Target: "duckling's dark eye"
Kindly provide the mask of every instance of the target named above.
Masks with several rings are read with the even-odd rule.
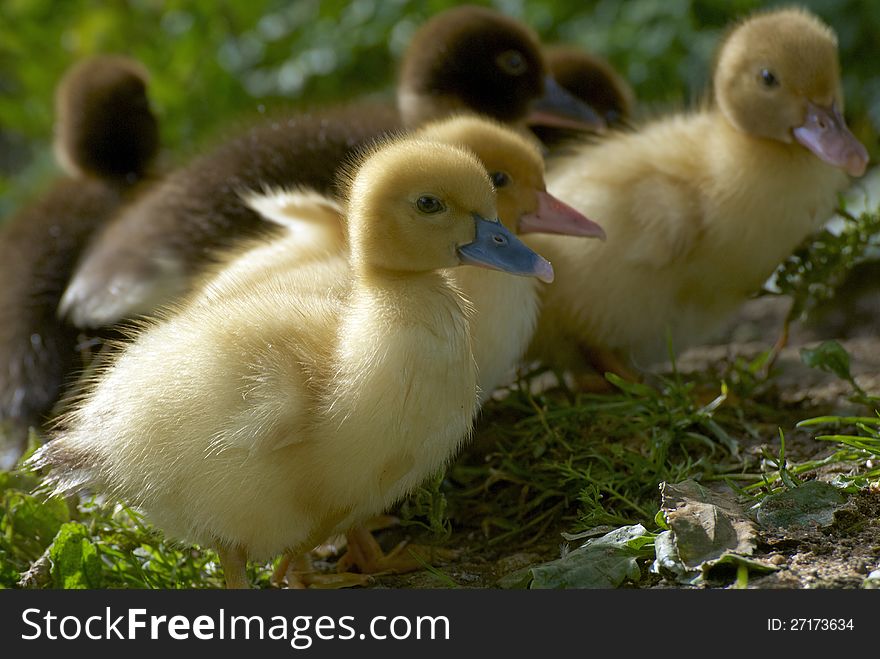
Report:
[[[496,189],[506,187],[511,181],[510,176],[505,172],[501,171],[491,173],[491,179],[493,184]]]
[[[779,82],[775,75],[771,71],[767,69],[762,69],[760,73],[760,77],[762,82],[765,87],[770,88],[778,86]]]
[[[423,195],[417,199],[416,206],[419,211],[426,214],[435,214],[443,211],[445,207],[440,200],[433,196],[427,195]]]
[[[496,57],[496,63],[502,71],[510,75],[520,76],[527,70],[528,66],[524,56],[518,51],[510,50],[503,52]]]

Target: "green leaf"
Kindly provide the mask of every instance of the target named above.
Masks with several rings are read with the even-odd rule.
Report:
[[[821,416],[804,420],[797,423],[795,427],[799,428],[817,425],[833,424],[838,426],[843,425],[868,424],[877,424],[880,420],[876,417],[852,417],[830,416]]]
[[[647,535],[647,530],[640,524],[617,529],[599,538],[589,540],[583,545],[557,560],[523,569],[506,576],[498,584],[505,588],[554,589],[569,588],[615,588],[628,580],[638,581],[641,573],[636,559],[650,557],[654,550],[634,549],[632,542]]]
[[[831,340],[824,342],[815,348],[801,348],[800,353],[801,359],[804,364],[812,368],[817,368],[836,375],[840,378],[853,383],[853,377],[850,371],[850,358],[848,352],[837,341]]]
[[[627,394],[639,397],[654,398],[658,397],[658,392],[649,386],[642,384],[626,380],[611,372],[607,372],[603,375],[609,382],[622,391]]]
[[[654,521],[656,525],[660,528],[664,530],[669,530],[664,511],[661,509],[655,514]]]
[[[798,487],[765,497],[757,507],[757,518],[760,525],[767,527],[781,527],[785,528],[818,526],[827,527],[834,521],[834,512],[847,502],[847,497],[830,484],[815,480],[804,483]]]
[[[20,574],[18,570],[14,567],[12,558],[8,554],[1,546],[0,548],[0,588],[15,585],[19,580]]]
[[[69,520],[69,511],[65,502],[57,498],[43,499],[15,490],[8,490],[5,500],[7,513],[0,524],[0,531],[17,538],[23,542],[40,543],[41,547],[34,557],[38,556],[57,533],[61,525]]]
[[[875,454],[880,454],[880,438],[843,435],[821,435],[815,437],[816,440],[827,441],[832,441],[869,453]]]
[[[101,565],[97,549],[92,543],[87,528],[76,522],[63,524],[50,548],[50,558],[52,562],[52,577],[55,588],[72,589],[101,588]]]
[[[40,481],[36,475],[28,472],[14,471],[0,471],[0,492],[13,489],[25,492],[30,491],[37,487]]]

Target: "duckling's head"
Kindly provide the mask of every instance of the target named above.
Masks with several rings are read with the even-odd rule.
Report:
[[[595,112],[569,94],[548,75],[537,35],[525,25],[486,7],[460,6],[448,10],[427,21],[414,35],[403,59],[399,85],[398,99],[404,123],[412,126],[459,111],[466,110],[489,116],[507,123],[521,122],[532,113],[541,117],[541,121],[601,129],[604,124]]]
[[[634,102],[634,93],[631,87],[609,63],[597,56],[578,48],[567,46],[555,46],[545,49],[544,54],[551,74],[565,89],[594,109],[605,121],[609,126],[619,125],[629,119],[632,113]]]
[[[124,178],[141,176],[157,152],[159,140],[157,120],[151,111],[146,91],[148,75],[144,67],[134,60],[120,56],[97,56],[76,64],[65,74],[56,91],[56,126],[55,145],[56,157],[68,173],[75,175],[83,173],[112,178]]]
[[[499,217],[506,227],[515,233],[539,232],[598,237],[605,238],[601,227],[547,192],[544,176],[544,160],[536,143],[526,137],[495,121],[472,115],[461,115],[428,124],[418,132],[419,136],[429,140],[465,147],[479,159],[488,172],[496,191]]]
[[[473,154],[452,145],[411,138],[400,138],[379,146],[367,154],[358,168],[351,174],[347,192],[347,212],[352,261],[356,271],[375,270],[405,274],[423,272],[465,264],[478,265],[552,281],[552,269],[549,263],[524,245],[498,221],[494,189],[485,169]]]
[[[867,151],[848,129],[842,115],[843,105],[836,36],[830,28],[806,10],[791,8],[757,14],[738,25],[725,40],[718,54],[714,78],[715,98],[722,113],[734,127],[749,134],[786,143],[797,141],[823,160],[856,176],[863,174],[868,162]]]

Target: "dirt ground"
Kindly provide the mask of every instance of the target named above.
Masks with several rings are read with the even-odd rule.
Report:
[[[870,572],[880,569],[880,491],[865,491],[853,496],[829,528],[787,529],[771,530],[761,529],[754,559],[778,568],[773,574],[749,577],[749,588],[859,588]],[[838,338],[852,356],[852,371],[858,383],[871,394],[880,395],[880,340],[873,332],[880,327],[880,294],[867,287],[858,299],[842,298],[815,322],[794,327],[789,345],[778,360],[774,395],[783,411],[790,409],[792,422],[818,414],[866,413],[847,400],[850,386],[834,376],[801,364],[799,348],[827,338]],[[528,545],[487,546],[480,528],[457,525],[444,547],[449,553],[432,557],[435,570],[377,577],[371,586],[381,588],[427,588],[446,587],[497,588],[499,579],[518,569],[559,558],[564,541],[561,534],[566,528],[548,530]],[[787,309],[786,299],[762,298],[749,302],[712,344],[689,350],[679,358],[678,367],[682,373],[698,372],[736,356],[754,357],[773,343]],[[822,456],[829,449],[804,432],[795,432],[787,436],[787,454],[795,461]],[[382,544],[391,547],[405,537],[420,543],[426,536],[410,529],[390,529],[379,535]],[[646,563],[638,588],[667,588],[679,586],[648,572]],[[731,587],[735,576],[722,574],[717,580],[702,587]],[[840,320],[847,317],[857,319],[848,326]],[[759,450],[744,445],[743,450]]]

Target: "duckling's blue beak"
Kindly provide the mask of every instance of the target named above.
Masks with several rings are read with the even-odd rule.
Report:
[[[532,125],[547,126],[602,133],[606,131],[607,125],[604,119],[591,107],[574,96],[558,83],[552,76],[548,75],[545,79],[545,86],[544,95],[532,105],[530,113],[526,119],[527,124]]]
[[[864,175],[869,159],[867,150],[850,131],[841,113],[833,103],[829,108],[808,101],[804,124],[793,130],[794,138],[825,162],[844,169],[852,176],[858,177]]]
[[[516,275],[533,276],[546,283],[553,282],[554,272],[551,264],[524,244],[497,220],[487,220],[474,213],[476,232],[474,241],[459,247],[457,251],[461,263],[503,271]]]

